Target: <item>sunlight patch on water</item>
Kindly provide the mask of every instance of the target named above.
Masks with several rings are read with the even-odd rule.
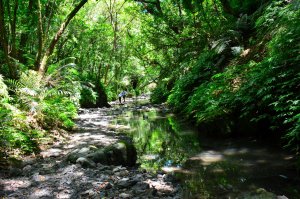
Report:
[[[262,164],[260,163],[266,163],[268,162],[264,159],[260,159],[255,162]]]
[[[232,156],[233,155],[241,154],[245,154],[249,153],[249,149],[247,148],[243,148],[239,149],[235,148],[228,148],[230,149],[225,149],[223,152],[224,155]]]
[[[179,173],[187,175],[191,175],[195,173],[196,172],[194,172],[190,170],[184,169],[180,167],[166,166],[164,167],[162,167],[161,170],[167,173]]]
[[[207,151],[203,152],[195,156],[190,158],[190,160],[193,160],[200,161],[198,160],[202,161],[203,166],[204,165],[208,165],[212,163],[218,162],[224,160],[224,156],[218,152],[214,151]]]
[[[110,129],[119,130],[129,130],[130,128],[130,126],[126,125],[117,125],[119,124],[113,125],[112,124],[108,125],[109,130]]]

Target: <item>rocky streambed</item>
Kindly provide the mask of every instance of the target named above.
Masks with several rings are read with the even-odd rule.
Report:
[[[111,103],[112,108],[80,109],[77,121],[77,129],[58,139],[54,143],[43,149],[39,155],[25,158],[18,166],[0,171],[0,198],[116,198],[177,198],[192,199],[225,198],[254,199],[275,199],[300,198],[299,181],[295,167],[296,157],[279,149],[262,145],[253,138],[235,139],[221,139],[206,137],[191,125],[170,113],[164,105],[151,105],[144,99],[127,99],[126,104]]]
[[[160,171],[156,172],[148,172],[140,168],[135,164],[136,160],[136,153],[129,137],[123,134],[116,132],[123,126],[111,126],[110,123],[116,116],[122,113],[122,109],[127,108],[127,105],[119,105],[112,102],[112,108],[92,109],[82,109],[77,120],[77,130],[73,132],[64,140],[58,140],[35,157],[27,158],[17,167],[13,167],[1,172],[0,187],[0,197],[3,198],[97,198],[181,198],[182,191],[180,186],[172,175]]]

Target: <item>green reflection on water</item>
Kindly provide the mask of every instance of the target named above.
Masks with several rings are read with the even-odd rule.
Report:
[[[149,171],[155,171],[161,169],[161,167],[166,166],[180,167],[187,159],[192,154],[198,152],[200,150],[196,135],[190,130],[176,119],[174,116],[160,113],[154,110],[148,111],[129,111],[121,115],[124,116],[119,117],[116,122],[119,125],[124,125],[130,128],[125,132],[130,132],[134,143],[138,153],[138,161],[141,165],[141,168],[145,168]]]
[[[134,110],[122,112],[112,124],[114,126],[120,126],[125,128],[117,128],[119,131],[129,133],[132,137],[133,141],[138,153],[138,161],[141,167],[149,171],[156,171],[166,166],[183,168],[175,173],[184,188],[183,197],[188,199],[197,198],[249,198],[247,194],[254,194],[253,198],[273,198],[265,195],[269,192],[257,193],[260,188],[264,188],[268,191],[284,194],[293,198],[299,198],[300,193],[297,188],[298,185],[281,178],[280,175],[285,173],[286,167],[284,158],[276,155],[276,152],[270,152],[260,147],[251,146],[248,141],[239,143],[236,139],[232,145],[231,140],[220,140],[200,138],[203,150],[200,148],[199,139],[196,131],[188,127],[177,118],[169,114],[164,114],[153,109],[143,110]],[[279,161],[281,166],[275,167]]]

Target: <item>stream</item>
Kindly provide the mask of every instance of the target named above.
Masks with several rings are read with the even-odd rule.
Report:
[[[195,128],[170,112],[167,108],[162,105],[158,106],[150,106],[145,100],[144,104],[137,104],[133,107],[122,106],[118,111],[117,116],[111,123],[111,128],[117,128],[118,132],[130,135],[138,152],[138,162],[141,168],[154,172],[158,170],[174,174],[183,186],[183,198],[275,198],[300,198],[300,185],[299,174],[295,166],[295,157],[279,148],[269,146],[258,141],[252,138],[229,138],[225,139],[208,137],[203,135]]]
[[[76,120],[77,128],[63,137],[58,137],[53,143],[49,143],[38,155],[34,155],[24,158],[20,167],[12,167],[5,170],[0,170],[0,198],[27,198],[31,199],[48,198],[66,199],[89,198],[127,198],[138,199],[142,198],[171,199],[213,199],[218,198],[259,199],[300,199],[299,175],[295,165],[296,161],[295,156],[288,153],[279,148],[268,146],[252,138],[215,138],[205,136],[192,125],[185,122],[179,116],[175,116],[164,104],[158,105],[150,105],[147,97],[137,99],[127,99],[126,103],[111,102],[112,108],[81,109]],[[105,147],[111,146],[122,140],[132,140],[137,152],[137,165],[133,167],[89,162],[87,154],[92,153],[96,150],[101,150]],[[69,159],[75,154],[79,155],[75,163]]]

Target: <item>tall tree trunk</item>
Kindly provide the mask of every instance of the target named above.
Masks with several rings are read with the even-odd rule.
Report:
[[[17,72],[16,68],[14,64],[10,62],[9,56],[9,52],[8,41],[7,32],[5,24],[4,15],[5,11],[4,7],[3,0],[0,0],[0,36],[0,41],[3,48],[4,55],[5,61],[9,69],[10,75],[12,78],[16,78],[17,76]]]
[[[72,19],[77,13],[84,5],[89,0],[82,0],[71,12],[67,17],[63,23],[61,24],[60,28],[52,40],[44,55],[40,64],[38,70],[40,74],[44,75],[47,70],[47,61],[50,55],[52,54],[55,47],[55,46],[65,30],[67,26]]]
[[[39,68],[40,63],[43,49],[43,25],[42,12],[40,0],[37,0],[38,14],[38,35],[37,33],[38,37],[38,50],[36,59],[35,64],[36,69],[38,70]]]

